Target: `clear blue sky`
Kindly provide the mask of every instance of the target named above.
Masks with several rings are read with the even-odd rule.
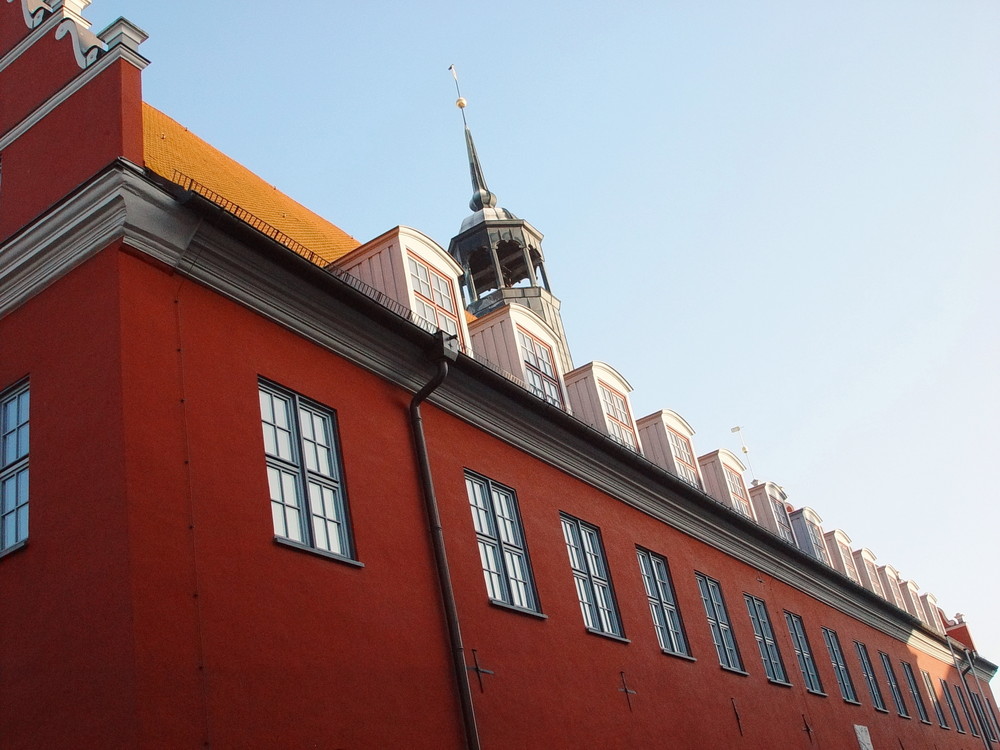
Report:
[[[996,466],[1000,452],[1000,294],[1000,4],[991,0],[822,2],[564,2],[446,3],[97,0],[87,13],[98,29],[124,14],[152,35],[142,50],[153,62],[144,76],[145,99],[362,241],[398,224],[414,225],[446,246],[467,212],[470,186],[449,64],[457,65],[488,183],[503,205],[544,231],[548,269],[577,363],[606,360],[631,380],[636,415],[672,407],[696,427],[695,450],[740,449],[730,427],[743,425],[755,475],[782,484],[796,506],[806,505],[937,597],[947,613],[965,612],[984,656],[1000,662]]]

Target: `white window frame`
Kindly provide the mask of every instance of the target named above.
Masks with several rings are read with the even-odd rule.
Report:
[[[667,435],[676,470],[679,477],[693,486],[700,489],[701,485],[692,446],[689,439],[685,436],[668,426]]]
[[[654,626],[660,646],[665,653],[688,656],[689,652],[683,627],[672,584],[667,560],[663,557],[637,546],[637,557],[647,597]]]
[[[768,681],[777,683],[788,684],[787,676],[766,607],[765,603],[762,599],[745,593],[744,597],[751,623],[753,627],[755,638]]]
[[[783,502],[775,498],[768,495],[768,499],[771,505],[772,512],[780,537],[791,544],[796,545],[796,541],[788,512]]]
[[[561,513],[561,524],[583,618],[586,628],[592,632],[624,638],[622,623],[619,614],[612,583],[598,528],[571,516]]]
[[[0,555],[25,545],[28,537],[29,507],[29,410],[30,404],[29,385],[27,381],[17,384],[0,394]]]
[[[620,444],[638,453],[638,445],[632,423],[627,400],[624,395],[599,380],[598,387],[610,437]]]
[[[518,326],[517,331],[518,342],[525,371],[525,381],[530,391],[547,402],[559,407],[563,406],[562,390],[552,348]]]
[[[721,667],[725,669],[744,673],[744,669],[736,640],[733,632],[719,581],[697,572],[695,574],[710,629]]]
[[[723,465],[723,471],[731,499],[731,503],[735,510],[747,518],[753,519],[753,515],[748,497],[746,493],[745,487],[742,476],[730,467]]]
[[[452,281],[425,262],[409,252],[407,256],[408,267],[415,305],[414,311],[418,316],[439,329],[461,338],[459,319],[460,310],[457,305]]]
[[[335,411],[262,379],[259,383],[261,419],[275,539],[338,558],[353,559],[353,547],[339,447]],[[281,413],[276,409],[279,404],[284,407]]]
[[[537,613],[540,609],[515,493],[512,489],[478,474],[466,471],[465,479],[487,592],[491,601]]]
[[[811,544],[813,548],[815,557],[826,564],[830,566],[830,561],[823,537],[823,532],[819,525],[805,517],[804,519]]]

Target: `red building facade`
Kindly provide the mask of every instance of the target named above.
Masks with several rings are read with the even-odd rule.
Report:
[[[386,281],[362,283],[339,267],[369,250],[331,226],[321,253],[252,214],[187,173],[162,167],[206,146],[181,138],[141,99],[142,32],[124,20],[93,35],[80,14],[85,3],[16,0],[0,5],[0,397],[3,447],[0,567],[0,748],[464,748],[972,748],[997,747],[996,704],[987,684],[997,667],[974,653],[963,625],[949,637],[803,552],[483,361],[472,348],[450,352]],[[397,240],[447,270],[432,244],[407,229]],[[305,239],[325,226],[303,209]],[[447,306],[446,292],[428,287],[427,304]],[[547,330],[563,333],[551,319],[530,331],[537,342]],[[459,333],[474,341],[477,321],[460,320]],[[227,175],[255,198],[234,164]],[[177,138],[171,157],[157,150]]]

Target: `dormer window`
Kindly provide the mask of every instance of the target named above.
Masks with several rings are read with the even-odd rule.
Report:
[[[636,452],[637,444],[634,431],[631,426],[632,422],[625,396],[599,382],[599,391],[607,420],[611,437],[617,442]]]
[[[805,522],[813,555],[817,559],[829,564],[829,556],[824,543],[822,530],[817,523],[805,518]]]
[[[733,508],[746,517],[752,519],[753,517],[749,501],[747,497],[742,477],[727,466],[723,466],[724,470],[726,481],[732,501]]]
[[[425,320],[452,335],[458,335],[459,330],[456,304],[453,294],[452,282],[411,255],[407,257],[414,294],[414,312]]]
[[[677,475],[693,486],[700,488],[700,484],[690,441],[678,432],[668,427],[667,435],[672,451]]]
[[[525,379],[529,389],[537,396],[556,406],[562,407],[561,390],[555,367],[551,348],[526,332],[522,329],[518,328],[517,332],[520,349],[524,363]]]
[[[885,594],[880,580],[878,574],[877,569],[873,561],[865,559],[864,563],[867,572],[875,594],[876,593],[885,599]]]
[[[860,577],[854,561],[852,552],[848,546],[841,541],[838,541],[838,545],[843,561],[848,577],[856,583],[860,583]]]
[[[796,542],[789,517],[787,509],[784,503],[773,497],[769,497],[779,536],[786,541],[794,545]]]

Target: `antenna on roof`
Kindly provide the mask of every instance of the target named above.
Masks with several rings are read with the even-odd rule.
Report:
[[[738,434],[740,439],[742,452],[745,457],[747,466],[751,474],[754,487],[759,483],[755,476],[749,457],[749,450],[743,438],[742,427],[737,425],[731,429],[731,432]]]
[[[467,105],[467,101],[461,94],[457,72],[453,63],[449,68],[455,82],[458,97],[456,101],[456,106],[462,111],[463,123],[467,129],[468,128],[464,110]]]

